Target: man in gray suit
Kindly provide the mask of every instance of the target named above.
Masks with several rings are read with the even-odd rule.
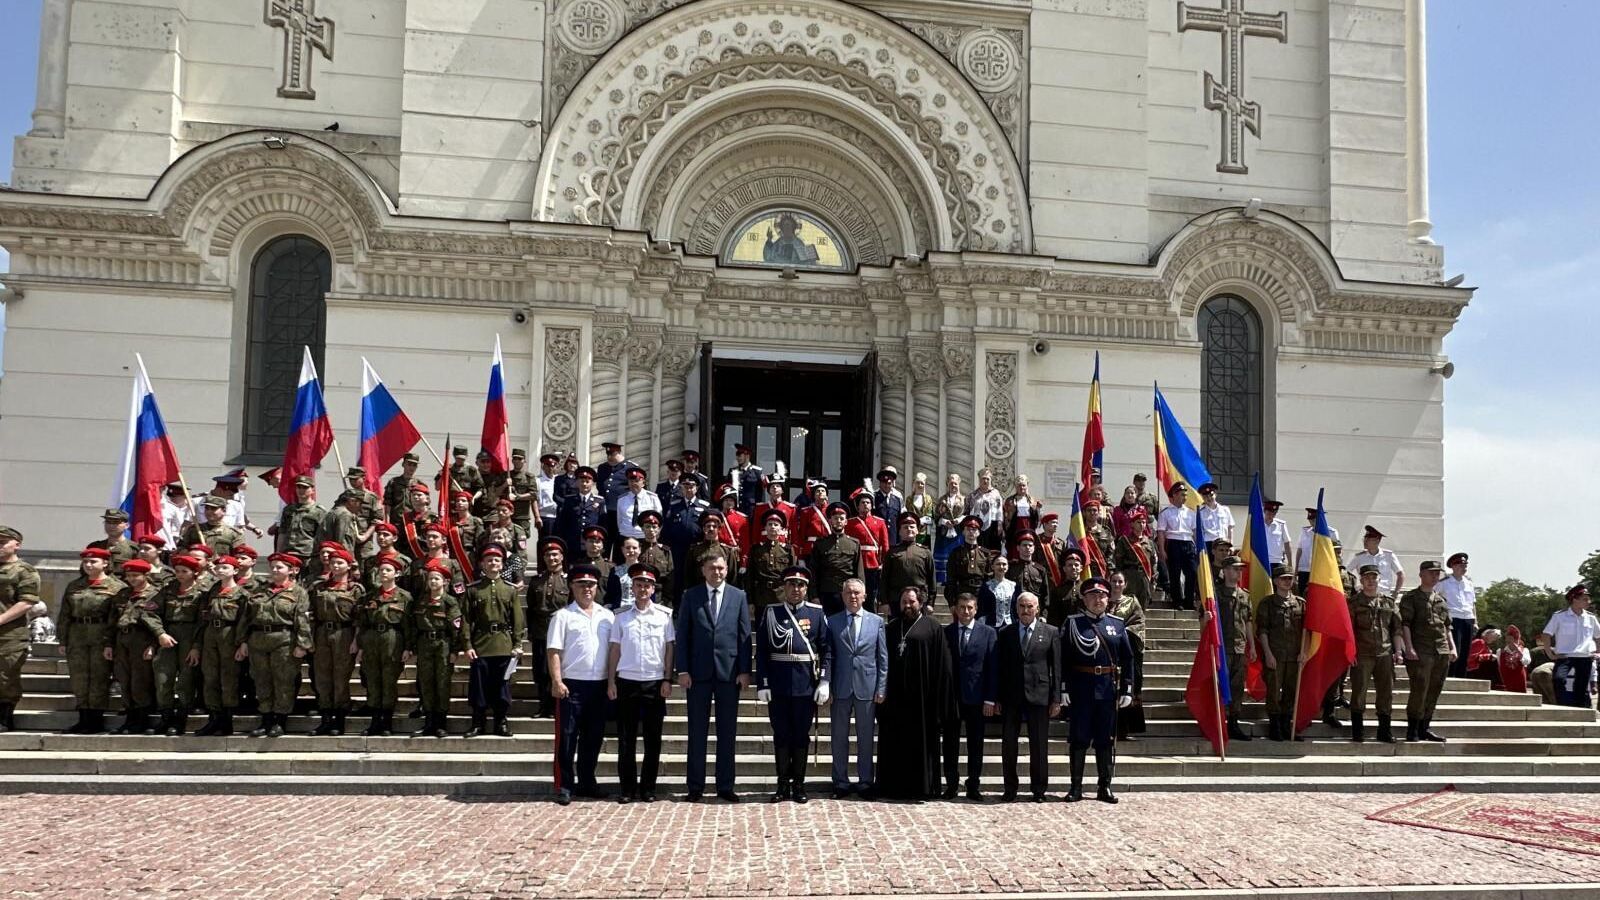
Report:
[[[828,618],[828,631],[832,641],[831,710],[832,779],[835,799],[869,791],[874,782],[875,705],[884,701],[887,683],[888,653],[883,620],[878,615],[862,610],[868,593],[862,579],[850,578],[844,582],[842,594],[845,609]],[[855,723],[857,739],[857,785],[851,786],[848,769],[851,718]]]
[[[687,771],[687,802],[699,802],[704,791],[706,751],[712,707],[715,702],[718,744],[715,776],[718,798],[735,803],[741,799],[734,790],[738,706],[740,692],[750,684],[752,631],[747,598],[743,591],[726,583],[727,563],[723,556],[708,556],[701,568],[706,583],[691,588],[682,595],[675,624],[676,640],[675,657],[679,684],[687,693],[689,736]]]
[[[1002,756],[1005,802],[1015,801],[1018,790],[1018,760],[1021,725],[1026,721],[1030,745],[1030,785],[1034,802],[1044,802],[1048,786],[1047,747],[1048,723],[1059,713],[1062,703],[1062,684],[1058,630],[1038,617],[1039,597],[1025,591],[1017,597],[1017,620],[1000,631],[998,637],[999,705],[1003,723]]]

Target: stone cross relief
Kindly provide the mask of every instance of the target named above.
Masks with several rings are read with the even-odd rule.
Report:
[[[1261,106],[1243,98],[1245,37],[1271,37],[1282,43],[1287,43],[1287,12],[1270,15],[1246,12],[1244,6],[1245,0],[1223,0],[1222,8],[1192,7],[1184,2],[1177,3],[1177,32],[1193,30],[1221,33],[1221,81],[1208,71],[1204,73],[1204,105],[1207,110],[1221,111],[1221,157],[1216,171],[1231,174],[1248,174],[1248,169],[1243,160],[1244,130],[1260,137]]]
[[[284,49],[282,82],[277,91],[277,96],[293,99],[315,99],[317,93],[311,86],[312,62],[312,50],[319,52],[330,62],[333,58],[335,23],[330,19],[316,16],[316,0],[265,0],[265,23],[273,27],[284,29]]]

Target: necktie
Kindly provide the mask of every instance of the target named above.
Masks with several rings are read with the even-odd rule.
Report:
[[[1023,626],[1021,633],[1021,637],[1022,645],[1024,648],[1028,646],[1031,633],[1031,626]]]
[[[712,588],[711,597],[711,603],[713,623],[719,618],[720,610],[720,590],[717,588]]]
[[[859,644],[859,613],[851,613],[850,637],[852,646]]]
[[[961,648],[964,652],[967,646],[968,640],[970,636],[970,626],[963,626],[961,632]]]

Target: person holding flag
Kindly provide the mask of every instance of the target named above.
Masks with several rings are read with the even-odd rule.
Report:
[[[186,485],[182,484],[181,470],[141,356],[135,353],[136,367],[126,433],[117,484],[113,491],[112,504],[124,517],[127,531],[135,543],[148,535],[162,532],[164,525],[162,495],[167,485],[177,483],[183,489],[183,508],[190,511],[193,505]],[[107,510],[107,521],[112,510]]]
[[[1258,656],[1255,651],[1254,614],[1255,603],[1246,590],[1239,586],[1240,578],[1245,568],[1245,562],[1238,556],[1229,556],[1223,560],[1219,569],[1221,576],[1215,595],[1220,634],[1228,678],[1228,708],[1227,731],[1229,740],[1251,741],[1251,737],[1241,728],[1240,717],[1246,691],[1247,669],[1252,666],[1259,668]]]
[[[1157,386],[1154,391],[1154,441],[1157,478],[1171,505],[1160,511],[1155,529],[1158,554],[1167,574],[1167,597],[1181,608],[1194,609],[1198,598],[1196,575],[1198,528],[1196,512],[1200,504],[1199,495],[1190,489],[1190,485],[1205,485],[1213,480],[1199,452],[1178,421]]]
[[[1202,623],[1201,633],[1185,692],[1186,705],[1219,757],[1226,759],[1226,742],[1232,735],[1223,732],[1223,710],[1230,705],[1232,683],[1227,667],[1227,656],[1222,641],[1217,600],[1214,594],[1209,555],[1202,554],[1198,563],[1198,586]]]
[[[1276,741],[1301,739],[1294,734],[1293,721],[1300,669],[1306,605],[1305,600],[1292,592],[1296,575],[1290,567],[1280,563],[1271,566],[1272,592],[1261,601],[1256,610],[1255,616],[1266,685],[1266,704],[1269,721],[1269,739]]]
[[[367,491],[381,494],[387,504],[392,497],[391,514],[403,504],[405,488],[409,487],[418,459],[410,451],[423,437],[397,403],[371,364],[363,357],[363,387],[360,415],[360,437],[359,468]],[[380,487],[382,474],[403,459],[409,467],[397,489],[393,486]]]
[[[1300,656],[1303,661],[1298,679],[1295,712],[1290,733],[1291,738],[1308,724],[1320,708],[1328,718],[1332,707],[1328,705],[1329,690],[1355,661],[1356,649],[1343,578],[1344,569],[1339,561],[1335,535],[1328,524],[1323,504],[1323,492],[1319,491],[1314,520],[1309,575],[1304,603],[1304,643]]]

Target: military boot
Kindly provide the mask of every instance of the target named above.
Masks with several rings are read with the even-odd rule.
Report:
[[[89,715],[89,711],[81,708],[77,710],[77,719],[76,723],[63,730],[63,734],[72,734],[77,735],[86,734],[88,725]]]
[[[152,721],[151,711],[148,707],[138,711],[138,729],[137,733],[146,736],[154,736],[157,732],[154,724]]]
[[[783,747],[777,747],[774,752],[775,756],[775,769],[777,773],[777,787],[768,802],[777,803],[791,798],[788,774],[790,769],[789,750]]]
[[[137,715],[136,710],[130,708],[124,711],[124,720],[110,733],[114,735],[126,735],[136,733],[134,726],[136,725]]]
[[[790,749],[790,775],[791,799],[796,803],[803,804],[808,802],[808,796],[805,782],[806,776],[807,752],[803,749]]]
[[[273,715],[269,712],[260,712],[257,727],[247,732],[248,736],[257,738],[266,736],[267,732],[272,725]]]
[[[1405,740],[1408,742],[1416,742],[1420,740],[1418,736],[1419,720],[1408,718],[1407,731]]]
[[[472,716],[472,723],[470,728],[465,732],[464,737],[469,738],[477,737],[486,733],[486,711],[474,709]]]
[[[332,718],[333,714],[331,710],[319,709],[319,724],[308,733],[312,736],[326,736],[331,734],[332,728]]]
[[[1115,751],[1112,747],[1101,748],[1097,747],[1095,752],[1098,788],[1095,800],[1109,804],[1115,804],[1119,801],[1112,791],[1111,787],[1115,765]]]
[[[1228,729],[1227,733],[1230,740],[1244,741],[1247,742],[1252,740],[1251,736],[1243,730],[1238,718],[1235,716],[1228,716]]]
[[[234,733],[234,713],[230,710],[218,714],[219,722],[218,727],[215,733],[216,736],[232,736]]]
[[[502,737],[510,737],[512,736],[504,713],[495,713],[493,721],[494,735]]]
[[[1285,740],[1285,737],[1280,729],[1280,718],[1276,715],[1269,715],[1268,720],[1268,737],[1270,741],[1279,742]]]
[[[382,723],[379,736],[391,736],[394,732],[394,713],[393,709],[381,710]]]
[[[418,737],[430,736],[432,732],[432,723],[433,719],[431,714],[421,715],[422,719],[421,726],[411,736]]]
[[[448,736],[447,719],[447,714],[443,712],[439,712],[431,717],[433,727],[430,733],[436,738],[444,738]]]
[[[167,732],[168,736],[181,736],[186,733],[189,716],[187,712],[174,710],[172,714],[172,720],[168,727]]]
[[[1362,712],[1358,711],[1352,711],[1350,716],[1351,720],[1351,738],[1354,743],[1363,743],[1365,740],[1363,729],[1364,721],[1364,716]]]
[[[342,711],[332,712],[332,727],[330,731],[330,735],[336,737],[342,736],[345,732],[345,727],[346,713]]]
[[[194,732],[195,736],[210,736],[215,734],[220,726],[220,714],[213,712],[208,712],[207,721]]]
[[[383,729],[383,710],[374,708],[371,712],[371,717],[368,726],[361,731],[362,736],[370,737],[381,736]]]
[[[1443,743],[1448,739],[1435,733],[1431,729],[1431,717],[1419,721],[1417,736],[1423,741]]]
[[[1379,714],[1378,719],[1377,740],[1386,743],[1395,743],[1396,741],[1391,728],[1391,717]]]
[[[266,731],[266,737],[273,738],[284,736],[285,731],[284,727],[287,723],[287,714],[272,714],[272,723]]]
[[[1073,743],[1070,747],[1070,786],[1066,798],[1066,802],[1079,802],[1084,798],[1082,789],[1086,766],[1087,748]]]

